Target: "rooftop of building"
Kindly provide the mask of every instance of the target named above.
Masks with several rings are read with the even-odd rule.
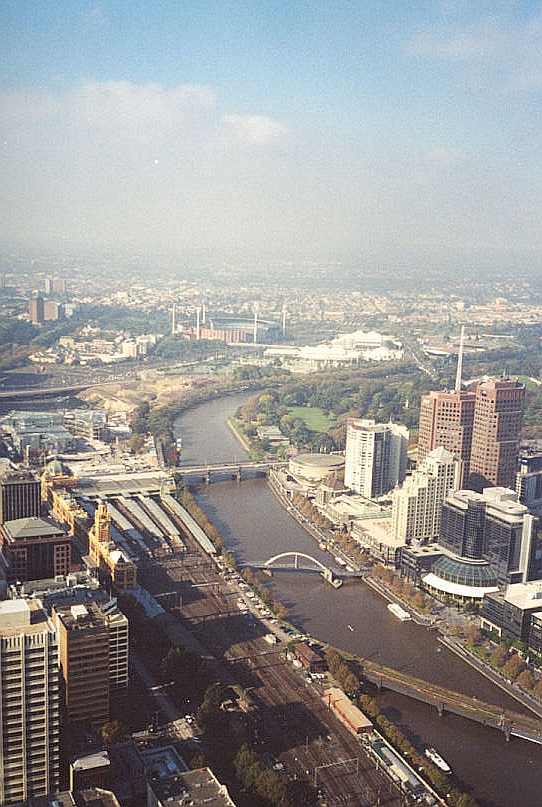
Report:
[[[22,633],[29,634],[42,632],[47,626],[52,630],[52,626],[42,605],[39,600],[23,599],[7,600],[0,602],[0,636],[4,637],[13,636]]]
[[[55,459],[48,462],[45,467],[42,476],[46,478],[53,478],[61,476],[73,476],[71,469],[64,463],[60,459]]]
[[[4,522],[2,527],[8,538],[14,541],[24,541],[41,538],[51,538],[68,534],[63,526],[49,518],[33,517],[27,517]]]
[[[457,459],[454,454],[442,446],[438,446],[429,453],[425,459],[425,461],[433,461],[435,462],[449,464],[453,462]]]
[[[71,763],[72,770],[79,772],[100,769],[106,767],[110,767],[111,761],[107,750],[101,750],[94,753],[78,757]]]
[[[78,592],[85,593],[91,591],[101,592],[100,584],[97,578],[84,571],[75,571],[66,576],[59,575],[53,578],[45,578],[37,580],[25,581],[11,585],[8,596],[12,599],[22,596],[36,596],[40,597],[60,593],[67,592],[66,597],[77,596]]]
[[[401,430],[407,437],[408,431],[407,427],[401,424],[394,424],[391,420],[387,423],[377,422],[373,419],[361,418],[350,418],[348,421],[348,426],[355,431],[378,433],[389,431],[392,428],[394,431]]]
[[[162,485],[170,480],[170,476],[162,471],[157,470],[153,471],[146,471],[125,473],[113,472],[91,473],[93,475],[81,476],[75,494],[88,497],[103,497],[111,495],[127,495],[133,493],[141,494],[156,493],[160,492]]]
[[[508,585],[504,593],[504,600],[521,610],[542,610],[542,581],[538,580],[525,583],[517,583]]]
[[[509,518],[514,519],[523,518],[528,512],[528,508],[519,502],[517,492],[507,487],[492,487],[484,488],[481,493],[466,489],[452,492],[447,498],[447,502],[463,509],[467,509],[469,503],[476,503],[485,504],[489,514],[493,512],[504,518]]]
[[[345,459],[342,455],[311,453],[302,453],[292,458],[292,462],[302,466],[316,467],[324,469],[327,468],[331,469],[344,467]]]
[[[184,805],[191,805],[191,807],[236,807],[231,798],[225,785],[220,783],[210,768],[201,768],[171,776],[158,781],[150,779],[150,786],[161,804],[173,807]]]
[[[338,492],[342,492],[347,490],[344,482],[338,477],[336,473],[332,472],[325,479],[321,484],[321,487],[331,491]]]
[[[405,539],[394,534],[392,527],[392,518],[388,515],[380,517],[376,517],[364,519],[358,523],[357,530],[361,531],[371,545],[375,545],[375,542],[393,549],[397,549],[405,545]]]
[[[146,770],[149,777],[153,780],[158,780],[189,771],[188,767],[182,758],[172,745],[150,748],[141,752]]]
[[[75,793],[74,796],[75,805],[78,807],[122,807],[115,795],[111,791],[100,788],[90,788]]]
[[[35,476],[30,470],[18,467],[9,460],[4,458],[0,458],[0,484],[10,482],[14,483],[19,482],[38,481]]]
[[[106,623],[106,617],[101,608],[96,602],[88,602],[85,604],[65,605],[56,603],[53,608],[54,614],[62,623],[68,632],[85,631],[91,629],[102,628]]]

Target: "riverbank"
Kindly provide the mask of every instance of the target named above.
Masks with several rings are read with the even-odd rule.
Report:
[[[414,608],[411,602],[398,596],[394,591],[389,589],[373,576],[366,574],[361,581],[389,603],[395,603],[406,609],[416,623],[421,627],[438,632],[438,640],[459,658],[505,692],[512,698],[538,716],[542,718],[542,703],[538,702],[527,693],[508,681],[502,675],[480,659],[456,638],[447,634],[446,627],[441,621],[438,625],[433,615],[423,614]],[[302,514],[298,510],[286,495],[275,475],[271,470],[268,479],[268,485],[275,497],[287,511],[321,547],[322,543],[329,543],[330,537],[312,523]],[[355,561],[347,555],[342,553],[344,561],[355,566]],[[339,551],[334,547],[332,552]]]
[[[235,418],[228,418],[226,422],[230,430],[239,442],[245,451],[250,455],[252,451],[252,447],[248,439],[241,432],[234,419]]]
[[[435,631],[422,628],[413,621],[402,622],[390,614],[384,598],[368,586],[344,585],[337,591],[326,585],[318,575],[275,574],[272,581],[278,597],[289,609],[291,622],[304,634],[320,637],[323,641],[359,657],[368,658],[444,687],[476,697],[481,701],[498,704],[506,711],[514,711],[517,701],[439,642]],[[503,735],[493,729],[450,715],[440,718],[435,708],[384,689],[378,698],[384,714],[399,724],[407,737],[415,744],[421,737],[426,745],[435,747],[449,763],[466,789],[471,789],[483,807],[522,807],[526,804],[538,804],[542,748],[515,737],[506,744]],[[300,550],[328,564],[330,556],[321,551],[312,535],[280,504],[264,480],[246,480],[241,483],[227,482],[200,488],[196,493],[198,502],[219,527],[228,548],[242,563],[259,562],[281,552]],[[176,429],[182,435],[184,464],[233,462],[245,451],[226,424],[251,393],[241,394],[214,400],[189,410],[179,419]]]
[[[442,634],[437,638],[440,642],[464,661],[483,675],[494,684],[539,717],[542,718],[542,703],[528,695],[529,694],[509,683],[501,674],[488,665],[483,662],[462,643],[451,637]]]

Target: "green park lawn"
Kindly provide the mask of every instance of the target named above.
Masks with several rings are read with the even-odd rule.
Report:
[[[308,429],[315,432],[326,432],[330,426],[335,422],[335,419],[325,414],[321,408],[317,407],[294,406],[289,408],[288,412],[291,416],[302,419],[305,423]]]

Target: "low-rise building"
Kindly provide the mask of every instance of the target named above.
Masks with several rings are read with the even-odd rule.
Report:
[[[300,484],[306,488],[314,489],[321,483],[328,478],[329,474],[334,474],[339,478],[343,478],[345,461],[343,456],[334,454],[304,453],[291,458],[289,462],[289,474]]]
[[[481,613],[481,627],[503,638],[524,644],[539,654],[542,652],[542,581],[533,581],[528,583],[521,583],[509,585],[506,589],[486,596],[483,601]]]
[[[0,528],[0,547],[8,568],[8,579],[22,581],[53,577],[57,575],[66,575],[70,572],[71,556],[71,538],[62,526],[51,519],[28,517],[5,522]]]

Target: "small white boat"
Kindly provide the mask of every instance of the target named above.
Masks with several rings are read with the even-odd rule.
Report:
[[[406,621],[411,620],[411,616],[409,613],[396,603],[390,603],[387,607],[390,612],[396,617],[402,621]]]
[[[436,749],[432,747],[425,748],[425,753],[426,757],[432,761],[443,773],[449,774],[452,772],[450,767],[448,764],[436,750]]]
[[[353,632],[354,632],[354,629],[352,625],[348,624],[347,626],[350,631]]]

